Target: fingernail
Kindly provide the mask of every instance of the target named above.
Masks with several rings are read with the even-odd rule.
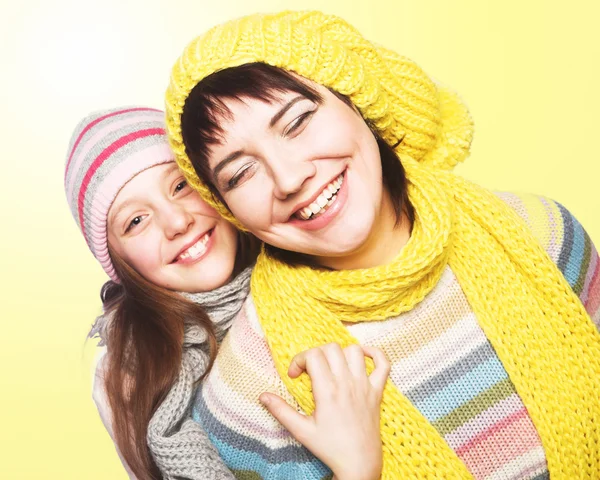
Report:
[[[259,399],[264,405],[268,405],[270,401],[271,400],[269,395],[260,394]]]

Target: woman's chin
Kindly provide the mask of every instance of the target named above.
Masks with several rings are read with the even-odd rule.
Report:
[[[310,245],[305,245],[288,248],[286,250],[306,255],[312,258],[318,264],[327,267],[337,269],[347,268],[344,266],[353,259],[360,255],[368,235],[362,235],[359,237],[346,236],[346,241],[339,241],[343,238],[338,236],[338,241],[334,242],[333,241],[315,242]]]

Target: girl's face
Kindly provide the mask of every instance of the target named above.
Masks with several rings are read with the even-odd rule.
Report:
[[[211,290],[223,285],[229,280],[233,271],[237,246],[237,235],[233,226],[219,216],[216,211],[204,202],[186,182],[174,162],[152,167],[138,174],[120,190],[108,213],[108,241],[112,249],[129,265],[150,282],[167,289],[188,292],[198,292]]]
[[[278,101],[269,103],[249,98],[224,101],[231,113],[220,119],[223,134],[222,141],[208,150],[208,160],[213,182],[235,217],[252,233],[265,242],[282,249],[314,256],[319,264],[340,269],[346,259],[357,256],[372,243],[383,223],[382,206],[383,192],[380,154],[375,137],[359,114],[327,89],[312,82],[308,82],[324,99],[318,104],[294,92],[278,94]],[[392,214],[386,221],[396,222]]]

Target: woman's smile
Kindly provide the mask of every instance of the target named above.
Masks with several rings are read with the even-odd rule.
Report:
[[[294,92],[279,92],[272,102],[251,98],[224,101],[229,114],[218,118],[221,133],[208,150],[208,163],[214,183],[234,216],[254,235],[274,247],[316,257],[318,263],[334,269],[366,249],[367,244],[380,237],[381,229],[393,230],[395,220],[383,198],[379,147],[373,133],[358,112],[324,87],[309,82],[318,97],[314,100]],[[356,268],[364,266],[360,261],[351,260],[350,265]]]
[[[294,214],[290,217],[289,223],[294,226],[307,230],[319,230],[329,225],[338,215],[342,210],[346,203],[348,196],[348,182],[345,181],[346,170],[339,175],[327,184],[323,189],[319,190],[313,196],[311,201],[303,203],[304,205],[297,209]]]

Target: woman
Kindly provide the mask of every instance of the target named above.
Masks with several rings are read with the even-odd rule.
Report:
[[[72,213],[92,252],[111,279],[101,290],[106,315],[100,317],[90,334],[98,333],[107,346],[107,354],[98,365],[94,396],[103,419],[132,478],[204,479],[233,477],[199,425],[190,418],[189,406],[196,386],[211,369],[219,343],[240,311],[249,291],[250,269],[257,252],[251,236],[239,233],[189,187],[177,167],[165,136],[163,112],[145,107],[127,107],[94,113],[82,120],[73,133],[66,164],[65,188]],[[381,446],[379,430],[379,404],[389,369],[388,362],[377,349],[340,349],[330,344],[297,355],[289,366],[289,376],[296,377],[306,370],[321,388],[320,414],[289,425],[292,433],[304,436],[304,444],[327,463],[341,478],[347,477],[340,458],[355,457],[371,478],[377,478],[381,469]],[[331,373],[330,364],[349,374],[334,385],[325,381]],[[365,372],[364,355],[374,357],[379,368],[369,376]],[[360,434],[371,438],[375,447],[366,452],[359,441],[350,441]],[[333,398],[341,392],[353,400],[349,402]],[[314,365],[314,356],[327,360]]]
[[[468,112],[456,96],[433,83],[413,62],[366,40],[343,20],[316,12],[287,12],[273,15],[254,15],[217,26],[191,43],[175,65],[167,95],[167,126],[177,160],[193,187],[224,216],[270,245],[260,256],[252,276],[252,296],[258,318],[254,331],[265,343],[254,361],[264,369],[236,388],[240,397],[277,377],[286,387],[286,400],[309,414],[314,409],[307,376],[292,381],[282,373],[292,355],[320,343],[378,345],[393,362],[382,405],[383,478],[596,478],[600,469],[600,398],[600,336],[597,330],[600,283],[597,251],[577,221],[559,204],[536,196],[495,195],[449,172],[468,155],[473,129]],[[248,418],[235,418],[219,406],[218,387],[236,381],[234,359],[257,349],[235,326],[228,337],[236,351],[222,349],[216,361],[219,375],[209,375],[196,399],[195,414],[229,465],[235,465],[252,444],[244,466],[258,477],[276,478],[276,469],[291,458],[285,448],[267,450],[280,432],[274,424],[268,431],[242,429]],[[319,461],[297,455],[285,478],[320,478]],[[300,473],[306,464],[314,466],[310,475]]]

